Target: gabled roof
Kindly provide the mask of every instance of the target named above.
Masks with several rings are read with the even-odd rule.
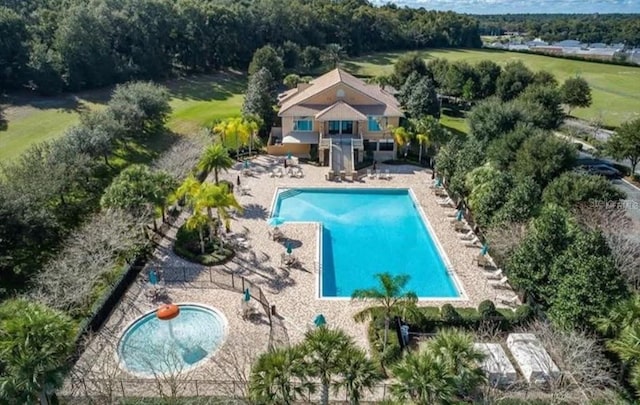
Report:
[[[367,120],[367,116],[363,114],[359,111],[353,107],[343,101],[339,101],[326,108],[315,115],[316,120],[322,121],[337,120],[343,120],[354,119],[363,121]]]
[[[294,92],[288,91],[281,100],[280,114],[295,106],[303,103],[310,98],[331,87],[341,83],[357,91],[386,106],[384,110],[389,112],[389,115],[396,116],[403,116],[398,101],[390,94],[381,89],[378,85],[370,85],[339,68],[337,68],[311,81],[310,86],[300,91]]]

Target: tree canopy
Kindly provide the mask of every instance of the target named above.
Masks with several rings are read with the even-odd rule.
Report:
[[[606,145],[606,149],[609,155],[617,159],[627,159],[630,161],[632,169],[632,174],[635,174],[637,166],[640,161],[640,118],[636,118],[636,119],[623,123],[613,135],[609,139]]]

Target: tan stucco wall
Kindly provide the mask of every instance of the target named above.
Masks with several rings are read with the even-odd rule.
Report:
[[[310,151],[310,144],[281,144],[279,145],[271,145],[267,147],[267,152],[272,155],[283,156],[287,154],[287,153],[291,153],[292,155],[300,157],[303,156],[305,157],[309,155]]]

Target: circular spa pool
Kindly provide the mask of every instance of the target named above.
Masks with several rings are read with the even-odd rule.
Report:
[[[134,374],[146,375],[178,373],[195,367],[210,357],[221,345],[226,337],[227,321],[223,314],[212,308],[195,304],[179,304],[179,313],[175,318],[168,320],[162,320],[158,318],[155,310],[146,314],[135,321],[125,330],[119,342],[117,350],[121,366]]]

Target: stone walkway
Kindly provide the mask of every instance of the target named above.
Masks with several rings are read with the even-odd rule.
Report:
[[[327,169],[303,164],[304,178],[273,177],[269,175],[273,168],[282,165],[277,157],[261,156],[251,161],[253,176],[242,176],[240,163],[227,173],[221,173],[220,178],[236,183],[238,176],[247,193],[239,194],[236,186],[236,195],[245,212],[232,221],[232,232],[247,239],[248,247],[239,251],[233,260],[216,268],[246,278],[260,287],[271,304],[276,306],[274,338],[281,343],[295,343],[301,341],[316,315],[322,312],[330,326],[343,329],[361,346],[368,349],[365,324],[353,322],[353,315],[366,307],[365,303],[336,299],[317,299],[318,279],[316,257],[317,224],[288,223],[281,227],[288,238],[296,242],[295,254],[300,260],[302,267],[290,270],[280,266],[280,256],[283,251],[283,245],[270,239],[268,223],[276,189],[294,187],[406,188],[412,189],[449,261],[465,295],[462,299],[450,301],[420,301],[419,305],[430,306],[449,302],[456,306],[477,306],[482,300],[494,298],[505,293],[490,286],[481,270],[471,262],[480,249],[464,247],[450,224],[452,208],[442,208],[427,185],[431,180],[431,172],[412,166],[379,166],[380,170],[390,169],[392,180],[364,179],[354,182],[327,182],[324,177]],[[269,346],[270,329],[266,320],[259,322],[243,321],[239,315],[242,294],[217,287],[210,282],[210,268],[186,262],[174,254],[171,248],[178,228],[187,217],[184,212],[175,223],[157,249],[148,267],[161,268],[166,278],[183,277],[179,273],[188,266],[187,282],[166,284],[172,302],[195,302],[215,307],[225,314],[228,322],[227,338],[217,354],[203,365],[189,372],[189,377],[216,380],[240,379],[240,375],[247,377],[252,360]],[[109,318],[103,334],[94,340],[74,371],[87,376],[96,376],[105,372],[124,378],[133,377],[117,366],[116,344],[126,326],[142,314],[154,309],[157,305],[144,296],[146,270],[141,273],[139,282],[132,286]]]

